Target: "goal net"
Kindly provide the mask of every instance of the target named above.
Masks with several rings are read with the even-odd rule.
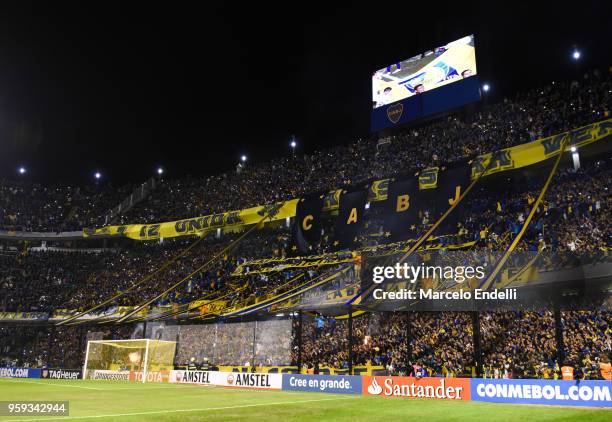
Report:
[[[175,341],[169,341],[145,339],[135,340],[93,340],[88,342],[83,373],[83,379],[129,380],[143,382],[151,381],[160,382],[166,380],[170,371],[173,367],[176,345]]]

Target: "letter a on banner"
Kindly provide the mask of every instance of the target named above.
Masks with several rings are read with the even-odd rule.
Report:
[[[340,198],[340,205],[338,215],[335,226],[335,244],[339,249],[352,247],[355,243],[357,237],[361,232],[363,225],[363,218],[367,196],[367,190],[357,190],[357,191],[346,193],[344,191]]]

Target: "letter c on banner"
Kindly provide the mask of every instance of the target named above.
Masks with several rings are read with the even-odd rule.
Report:
[[[312,223],[311,223],[314,218],[312,215],[308,215],[303,218],[302,226],[303,230],[310,230],[312,227]]]

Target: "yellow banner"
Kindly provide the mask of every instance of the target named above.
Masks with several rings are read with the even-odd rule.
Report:
[[[0,312],[0,320],[47,320],[50,314],[43,312]]]
[[[115,319],[126,315],[137,307],[133,306],[114,306],[110,308],[99,312],[95,311],[84,315],[77,319],[78,320],[105,319]],[[67,319],[81,312],[77,310],[57,309],[53,311],[51,318],[54,319]],[[136,316],[146,316],[148,312],[148,309],[143,309],[136,314]]]
[[[256,366],[255,371],[259,373],[287,373],[296,374],[300,372],[300,369],[296,366]],[[356,375],[372,375],[372,371],[377,371],[384,370],[384,366],[375,366],[370,364],[368,365],[357,365],[353,367],[353,373]],[[348,375],[348,369],[344,368],[334,368],[325,366],[319,368],[319,374],[340,375]],[[251,372],[253,369],[249,366],[229,366],[223,365],[218,367],[220,372]],[[308,373],[302,369],[301,373]]]
[[[254,207],[238,211],[234,211],[164,223],[148,224],[133,224],[117,226],[109,226],[93,230],[83,230],[84,237],[99,236],[122,236],[137,240],[151,240],[189,235],[197,235],[221,228],[231,228],[259,223],[264,217],[268,216],[264,222],[281,220],[295,215],[297,199],[271,205]]]
[[[572,147],[580,147],[600,140],[608,136],[612,131],[612,119],[603,121],[585,126],[577,129],[531,142],[504,149],[494,153],[490,153],[479,156],[472,162],[471,169],[471,177],[475,178],[489,166],[484,176],[500,172],[524,167],[541,162],[553,156],[559,151],[564,140],[568,138],[565,150],[570,151]]]
[[[283,271],[293,268],[302,268],[317,267],[333,265],[344,263],[353,262],[357,256],[357,252],[340,252],[340,253],[301,257],[275,258],[252,260],[242,263],[233,271],[232,276],[239,276]]]
[[[218,313],[227,307],[228,302],[224,300],[199,300],[197,301],[190,302],[189,307],[192,309],[199,308],[200,315],[212,313]]]
[[[122,236],[137,240],[154,240],[163,237],[173,237],[200,234],[219,228],[233,228],[258,223],[266,215],[271,214],[265,222],[275,221],[295,216],[298,198],[286,202],[211,215],[170,222],[153,224],[134,224],[118,226],[109,226],[93,230],[83,229],[83,236],[87,237],[99,235]],[[612,132],[612,118],[563,133],[476,157],[471,164],[471,178],[475,178],[486,169],[492,159],[493,161],[484,175],[485,176],[500,172],[524,167],[544,161],[558,152],[563,141],[569,137],[565,150],[587,145],[605,138]],[[387,192],[390,179],[383,179],[372,182],[368,189],[368,201],[382,201],[387,199]],[[432,189],[437,186],[438,168],[433,167],[422,170],[419,176],[419,189]],[[337,189],[329,192],[324,199],[323,211],[338,210],[341,190]]]

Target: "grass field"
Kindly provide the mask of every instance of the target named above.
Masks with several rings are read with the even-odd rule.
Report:
[[[484,403],[354,396],[314,393],[250,390],[177,384],[139,384],[117,381],[77,381],[29,379],[0,379],[0,400],[69,400],[70,417],[32,417],[28,416],[14,417],[0,416],[0,421],[23,421],[84,420],[132,422],[137,421],[242,421],[265,420],[271,422],[300,421],[385,421],[421,418],[427,422],[439,420],[450,421],[480,420],[487,421],[567,421],[571,420],[602,421],[612,421],[612,410]]]

